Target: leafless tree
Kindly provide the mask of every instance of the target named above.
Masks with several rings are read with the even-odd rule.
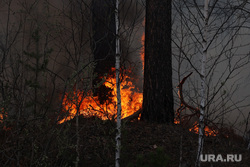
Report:
[[[244,69],[249,66],[249,43],[246,38],[249,34],[249,13],[245,12],[249,7],[248,1],[225,1],[211,0],[209,1],[186,1],[184,2],[174,1],[173,33],[174,55],[177,66],[173,67],[178,77],[177,82],[181,81],[182,76],[189,72],[196,72],[189,81],[186,88],[189,103],[198,108],[200,117],[199,124],[200,129],[199,138],[199,148],[197,156],[196,166],[200,166],[199,156],[202,152],[202,146],[204,134],[204,125],[220,127],[226,124],[230,124],[227,114],[238,114],[234,117],[239,117],[244,115],[243,110],[246,105],[245,101],[247,96],[236,99],[232,97],[237,94],[237,90],[239,93],[240,77],[244,77]],[[201,82],[201,86],[198,86],[199,79]],[[236,111],[239,113],[232,113]]]
[[[11,1],[0,1],[1,20],[0,25],[0,90],[0,106],[1,130],[5,129],[8,135],[4,138],[6,142],[1,147],[0,159],[0,164],[4,166],[36,166],[40,165],[45,166],[54,166],[65,163],[62,153],[72,148],[75,150],[69,158],[78,166],[84,157],[81,157],[82,149],[80,143],[81,139],[80,136],[82,128],[79,122],[79,117],[83,112],[81,108],[81,104],[89,91],[93,89],[92,82],[95,77],[93,73],[96,64],[94,58],[92,44],[93,38],[91,6],[92,0],[63,1],[31,0],[9,0]],[[140,39],[142,34],[142,24],[144,16],[144,7],[141,1],[128,1],[122,0],[120,3],[120,33],[123,59],[120,61],[124,64],[138,67],[140,49],[141,45]],[[63,122],[65,118],[72,118],[76,115],[75,122],[75,133],[72,137],[64,135],[71,127],[66,124],[58,125],[58,122]],[[76,114],[62,106],[66,97],[73,102],[71,104],[76,106]],[[131,60],[132,55],[138,54],[138,58]],[[57,147],[58,153],[53,152],[54,147]],[[57,157],[50,161],[50,157]],[[77,94],[77,89],[82,94]],[[74,145],[69,141],[74,140]]]

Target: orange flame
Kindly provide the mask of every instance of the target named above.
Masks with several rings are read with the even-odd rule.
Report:
[[[145,50],[145,31],[144,31],[142,36],[141,39],[142,48],[141,51],[141,59],[143,66],[143,70],[144,68],[144,64]],[[145,17],[143,22],[144,23],[142,23],[145,28]]]
[[[208,136],[217,136],[219,134],[219,130],[216,128],[211,127],[207,126],[205,126],[204,131],[205,135]],[[191,126],[193,127],[189,128],[189,131],[194,133],[199,134],[199,126],[197,121]],[[174,119],[174,123],[177,124],[181,124],[179,114],[177,111],[176,115],[177,115]]]
[[[141,40],[142,45],[141,54],[141,59],[143,66],[143,70],[144,68],[144,64],[145,50],[145,44],[144,46],[145,42],[145,33],[143,33]]]
[[[100,104],[97,96],[93,97],[90,92],[84,93],[86,92],[76,91],[73,93],[67,93],[64,98],[63,103],[64,109],[69,113],[64,119],[59,121],[60,124],[66,121],[74,118],[77,112],[77,107],[79,112],[79,113],[85,117],[97,116],[103,120],[111,119],[115,117],[117,110],[116,83],[115,77],[109,76],[104,83],[105,86],[112,89],[111,94],[111,102],[104,104]],[[121,86],[121,96],[122,114],[122,118],[128,117],[140,109],[142,106],[143,95],[138,91],[130,80],[129,76],[124,76],[120,86]],[[114,70],[116,69],[112,69],[112,71]]]
[[[205,135],[208,136],[217,136],[218,132],[219,133],[217,129],[211,128],[207,126],[205,126],[204,131]],[[197,120],[193,125],[193,127],[188,130],[191,132],[195,132],[193,133],[199,134],[199,128]]]
[[[2,121],[3,119],[3,116],[0,112],[0,123],[4,122]]]
[[[67,92],[63,100],[63,104],[64,110],[69,113],[64,119],[59,121],[60,124],[66,121],[74,118],[77,112],[77,107],[79,112],[79,113],[85,117],[97,116],[103,120],[111,119],[115,117],[117,110],[116,106],[117,102],[116,93],[116,81],[115,77],[108,77],[104,84],[105,86],[112,89],[111,96],[112,94],[112,102],[104,105],[100,104],[97,97],[92,97],[90,92],[86,92],[76,91],[72,94],[68,93]],[[125,76],[123,81],[120,86],[121,86],[121,98],[122,114],[122,118],[128,117],[137,111],[142,107],[143,95],[139,90],[135,90],[135,87],[131,81],[127,81],[130,79],[129,76]],[[144,68],[144,49],[145,33],[143,33],[141,40],[142,47],[140,55],[141,55],[141,60],[143,64],[143,70]],[[110,70],[115,72],[115,69]],[[140,120],[140,115],[138,119]]]
[[[0,123],[2,123],[4,119],[4,117],[7,117],[7,115],[4,111],[4,108],[1,108],[0,111]]]
[[[174,120],[174,124],[180,124],[180,120],[179,120],[175,118]]]
[[[3,123],[4,121],[7,117],[7,112],[6,114],[3,107],[0,111],[0,123]],[[3,130],[7,131],[11,129],[10,127],[7,127],[4,123]]]
[[[116,81],[115,77],[108,77],[104,84],[105,86],[112,89],[111,96],[112,94],[112,102],[107,104],[100,104],[97,96],[95,97],[91,96],[91,92],[84,93],[86,92],[77,91],[72,94],[68,93],[65,96],[63,102],[64,109],[69,113],[64,119],[59,121],[60,124],[66,121],[74,118],[77,112],[77,107],[80,114],[86,117],[96,116],[104,120],[111,119],[115,117],[117,110],[116,106],[117,102],[116,93]],[[135,90],[135,87],[131,81],[127,81],[130,79],[129,76],[125,76],[123,81],[121,84],[121,96],[122,114],[122,118],[128,117],[137,111],[142,107],[143,95],[137,90]],[[143,66],[143,70],[144,68],[145,46],[145,33],[142,34],[141,41],[142,47],[140,55]],[[204,131],[206,136],[215,136],[218,134],[218,130],[210,128],[207,126],[205,126]],[[196,121],[188,131],[198,134],[199,130],[198,124]],[[179,113],[176,112],[177,116],[174,120],[174,124],[180,124]],[[115,71],[114,67],[111,71]],[[140,120],[141,113],[138,119]],[[145,19],[143,23],[145,26]]]

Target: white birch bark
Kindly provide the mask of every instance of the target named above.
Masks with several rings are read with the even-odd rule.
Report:
[[[80,142],[79,127],[79,112],[80,104],[78,104],[78,96],[77,91],[75,92],[76,94],[74,98],[75,98],[77,109],[76,114],[75,118],[76,116],[76,152],[77,154],[75,163],[75,167],[78,167],[79,166],[80,156]],[[78,87],[76,83],[76,90],[78,90]]]
[[[198,146],[198,150],[196,162],[196,166],[199,167],[200,167],[200,155],[201,155],[203,151],[204,135],[204,120],[205,106],[206,96],[205,98],[206,88],[206,68],[207,50],[207,42],[208,24],[208,10],[209,0],[205,0],[204,5],[204,25],[203,42],[203,51],[201,63],[201,73],[200,71],[201,79],[201,87],[200,94],[201,98],[200,107],[199,128],[199,133]]]
[[[116,32],[116,65],[115,63],[116,71],[116,79],[117,97],[117,132],[115,140],[116,140],[116,147],[115,162],[115,166],[118,167],[120,166],[120,158],[121,140],[121,103],[120,86],[120,76],[119,78],[120,72],[120,46],[119,29],[119,19],[118,14],[119,0],[116,0],[115,16]]]

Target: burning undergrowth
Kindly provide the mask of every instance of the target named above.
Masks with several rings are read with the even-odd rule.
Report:
[[[73,92],[66,93],[64,97],[63,102],[64,111],[68,115],[63,119],[58,122],[62,123],[75,117],[78,109],[80,115],[82,115],[85,117],[90,117],[95,116],[103,120],[112,119],[116,118],[117,105],[116,90],[117,92],[116,85],[116,80],[115,75],[110,75],[104,80],[106,81],[102,84],[111,91],[107,94],[99,94],[95,95],[91,90],[87,92],[77,90]],[[137,111],[142,107],[142,102],[143,96],[139,89],[135,87],[129,75],[122,75],[121,90],[122,112],[122,118],[128,117]],[[100,96],[109,96],[105,102],[100,102]],[[127,74],[131,73],[129,69],[126,73]],[[116,71],[112,67],[112,72]]]
[[[105,75],[99,70],[100,75],[97,79],[98,81],[105,80],[105,82],[99,86],[99,88],[86,91],[76,90],[72,92],[67,92],[64,96],[62,105],[63,107],[63,112],[67,115],[58,121],[60,124],[64,122],[72,119],[76,116],[77,112],[81,115],[86,118],[97,117],[103,120],[116,120],[117,104],[117,100],[116,95],[117,91],[116,86],[115,68],[112,66],[107,75]],[[121,95],[122,115],[122,119],[130,116],[139,111],[142,107],[143,98],[143,94],[141,90],[135,86],[136,77],[134,77],[131,69],[121,69]],[[181,124],[191,132],[198,134],[199,132],[199,125],[198,121],[190,122],[190,118],[198,116],[197,113],[199,113],[199,109],[191,106],[186,103],[183,98],[182,91],[182,86],[186,79],[193,73],[191,73],[182,80],[178,86],[179,90],[178,94],[181,104],[179,109],[177,109],[176,114],[177,116],[174,121],[175,124]],[[207,136],[216,136],[222,131],[216,126],[206,124],[204,130],[204,134]],[[141,48],[140,56],[142,64],[142,72],[144,68],[144,48],[145,34],[143,34],[141,38],[142,50]],[[187,115],[183,115],[183,118],[189,117],[189,120],[180,121],[181,110],[188,108],[192,113],[192,110],[196,112],[195,114]],[[191,122],[191,127],[186,124],[190,124]]]
[[[115,68],[111,69],[113,75],[108,75],[105,80],[105,82],[100,86],[104,86],[106,90],[110,90],[108,93],[106,92],[96,94],[91,90],[87,92],[76,90],[75,91],[66,93],[63,100],[63,110],[66,116],[58,122],[61,123],[73,119],[76,115],[78,109],[79,114],[86,118],[97,117],[103,120],[112,120],[116,119],[117,106],[116,89],[116,79],[114,74]],[[127,70],[122,76],[121,89],[122,111],[122,119],[128,117],[132,115],[140,109],[141,109],[143,100],[143,95],[141,91],[133,84],[133,80],[129,76],[132,70]],[[204,130],[206,136],[214,136],[218,135],[219,131],[216,127],[212,127],[207,125]],[[197,121],[193,123],[191,127],[187,126],[187,121],[181,124],[185,127],[189,129],[189,131],[198,134],[198,126],[199,126]],[[175,124],[180,124],[179,118],[175,118]],[[100,99],[100,95],[102,99],[106,99],[103,103]]]

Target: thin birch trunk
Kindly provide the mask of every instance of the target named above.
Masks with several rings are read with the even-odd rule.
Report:
[[[76,117],[76,151],[77,155],[76,158],[75,167],[78,167],[79,166],[80,156],[80,142],[79,127],[79,112],[81,101],[79,105],[78,103],[78,91],[77,93],[78,88],[76,84],[75,96],[74,99],[76,102],[77,109],[75,119]]]
[[[207,40],[208,22],[208,10],[209,0],[205,0],[204,9],[204,25],[203,44],[203,51],[201,65],[201,73],[200,71],[201,77],[201,88],[200,92],[201,96],[200,108],[199,127],[198,151],[197,155],[196,164],[197,167],[200,167],[200,155],[201,155],[203,151],[204,137],[204,120],[205,106],[206,96],[205,98],[206,88],[206,73],[205,68],[206,68],[207,50]]]
[[[121,140],[121,103],[120,86],[120,76],[119,78],[120,72],[120,46],[119,29],[119,19],[118,14],[119,0],[116,0],[115,16],[116,32],[116,65],[115,63],[116,71],[116,79],[117,97],[117,132],[115,140],[116,140],[116,147],[115,162],[115,166],[118,167],[120,166],[120,158]]]

